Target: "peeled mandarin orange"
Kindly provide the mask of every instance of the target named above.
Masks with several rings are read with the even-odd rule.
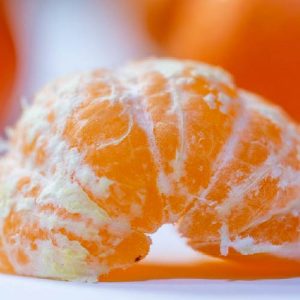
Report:
[[[229,255],[232,250],[240,255],[263,254],[299,259],[300,157],[299,128],[281,109],[251,94],[237,88],[229,75],[221,69],[200,63],[167,59],[149,59],[114,70],[99,70],[63,78],[47,86],[37,94],[32,105],[27,107],[18,123],[10,132],[7,153],[0,159],[0,229],[0,271],[5,272],[66,280],[98,281],[101,275],[117,268],[126,268],[147,255],[151,241],[148,235],[166,223],[177,224],[180,232],[195,249],[214,255]]]

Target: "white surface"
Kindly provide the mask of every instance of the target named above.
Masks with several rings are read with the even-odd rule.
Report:
[[[278,299],[282,300],[295,299],[299,299],[300,295],[300,279],[257,281],[235,281],[213,280],[173,280],[153,281],[129,283],[99,283],[95,284],[73,283],[51,281],[0,275],[0,287],[1,299],[10,300],[18,299],[27,300],[70,300],[68,299],[77,300],[81,299],[92,300],[109,299],[116,300],[120,299],[125,300],[140,299],[144,300],[151,299],[159,300],[160,299],[224,299]]]
[[[197,261],[205,256],[195,251],[190,247],[188,246],[184,238],[180,237],[176,230],[174,226],[170,225],[163,225],[156,233],[151,236],[152,242],[150,252],[144,261],[147,262],[173,263],[188,263]]]

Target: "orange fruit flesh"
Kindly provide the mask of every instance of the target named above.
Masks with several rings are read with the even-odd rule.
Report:
[[[229,75],[217,68],[187,61],[152,59],[129,65],[115,71],[101,70],[62,79],[44,88],[36,97],[33,105],[27,108],[11,134],[8,153],[0,160],[0,202],[3,208],[0,217],[0,271],[5,272],[67,280],[96,281],[111,270],[129,267],[147,255],[151,241],[147,235],[156,231],[164,223],[174,223],[193,248],[214,256],[223,256],[231,260],[240,261],[252,255],[268,254],[289,259],[299,260],[299,129],[281,110],[255,96],[236,88]]]

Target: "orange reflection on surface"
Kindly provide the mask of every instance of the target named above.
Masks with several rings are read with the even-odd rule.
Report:
[[[272,258],[267,256],[258,256],[250,259],[224,260],[219,259],[205,260],[201,260],[197,262],[188,264],[172,264],[166,265],[153,263],[153,264],[146,263],[136,264],[125,270],[114,270],[109,274],[101,277],[100,280],[109,282],[116,281],[138,281],[145,280],[168,279],[218,279],[241,280],[267,279],[284,278],[296,277],[300,276],[300,262],[276,258]]]

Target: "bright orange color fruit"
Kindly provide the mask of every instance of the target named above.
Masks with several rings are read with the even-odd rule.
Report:
[[[147,22],[151,34],[161,47],[164,55],[187,59],[194,59],[221,66],[232,73],[241,87],[254,91],[268,98],[284,107],[293,117],[300,121],[300,108],[299,104],[300,94],[299,84],[300,46],[300,0],[294,0],[201,0],[142,0],[146,10]]]
[[[151,241],[148,235],[166,223],[174,223],[193,248],[214,255],[220,255],[234,259],[255,254],[264,254],[300,260],[299,212],[300,208],[300,152],[299,127],[279,108],[251,94],[237,88],[229,75],[221,69],[203,64],[169,59],[149,59],[114,70],[102,70],[71,76],[52,83],[38,93],[32,105],[26,108],[20,120],[10,134],[7,152],[0,161],[0,271],[25,275],[70,280],[96,281],[104,274],[114,269],[127,267],[147,256]]]
[[[9,99],[11,95],[12,86],[15,78],[16,64],[16,57],[14,45],[12,38],[11,33],[7,20],[4,7],[4,1],[0,0],[0,108],[0,130],[1,130],[5,122]]]

